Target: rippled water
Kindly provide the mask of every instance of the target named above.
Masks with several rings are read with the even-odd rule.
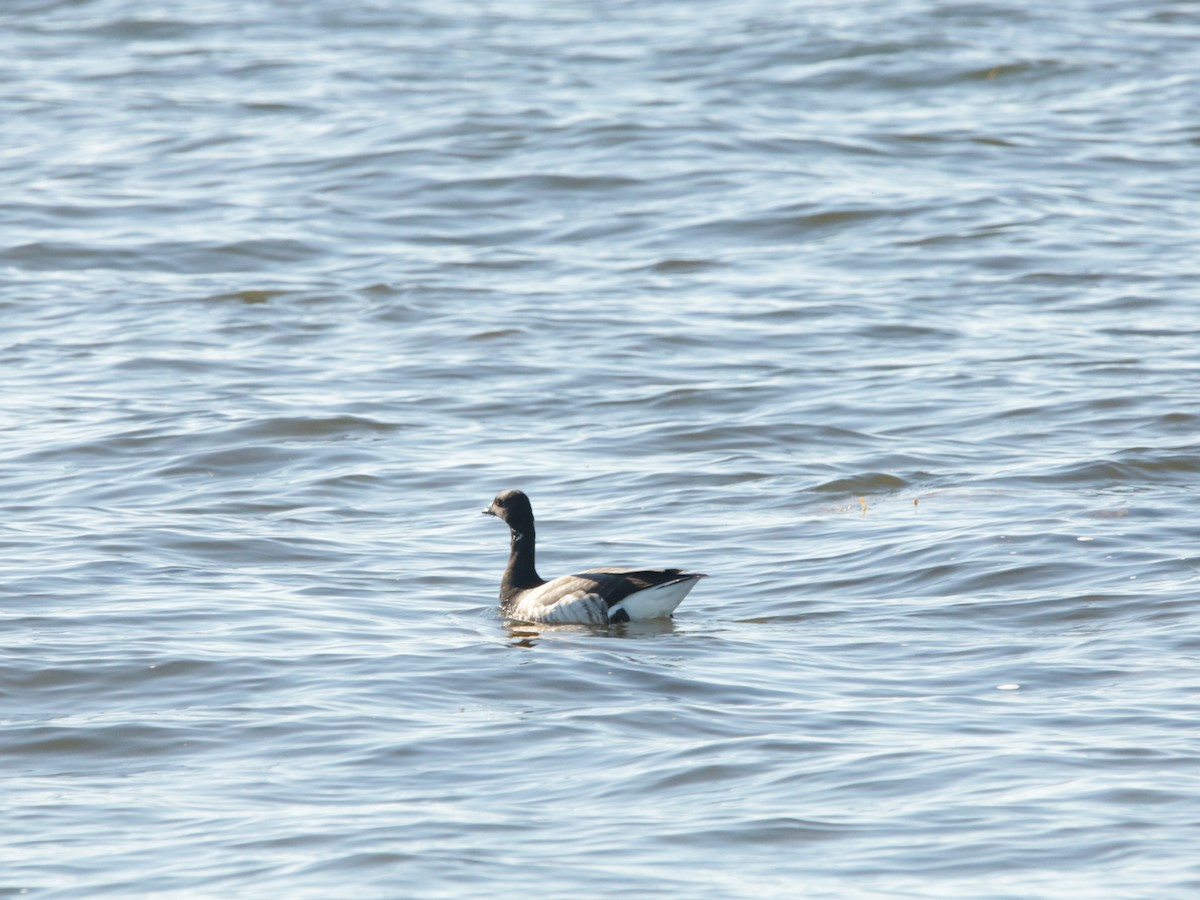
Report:
[[[1200,890],[1200,571],[1196,519],[1200,421],[1199,194],[1200,7],[1186,2],[615,3],[23,0],[0,10],[0,384],[3,589],[0,667],[0,895],[283,897],[599,896],[1192,897]],[[506,486],[526,489],[539,516],[543,575],[603,564],[683,565],[709,574],[670,622],[599,630],[505,625],[494,606],[507,535],[477,511]]]

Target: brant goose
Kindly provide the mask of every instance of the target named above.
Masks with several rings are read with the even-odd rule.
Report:
[[[521,490],[507,490],[498,494],[483,514],[496,516],[508,524],[511,531],[511,552],[500,586],[500,606],[506,616],[523,621],[559,624],[602,624],[668,617],[703,575],[675,569],[647,569],[597,568],[545,582],[535,571],[535,527],[530,501]]]

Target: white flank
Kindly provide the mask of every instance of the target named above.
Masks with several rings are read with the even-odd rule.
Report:
[[[693,577],[675,582],[649,588],[633,593],[608,611],[609,619],[616,617],[619,611],[624,611],[631,621],[637,621],[668,617],[678,606],[698,581],[700,577]]]
[[[510,617],[525,621],[555,624],[594,624],[599,625],[608,623],[608,611],[604,600],[600,595],[578,590],[549,605],[537,602],[536,591],[510,611]]]

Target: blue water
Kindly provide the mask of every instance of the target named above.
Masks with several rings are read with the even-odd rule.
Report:
[[[0,894],[58,898],[592,896],[1010,898],[1192,898],[1200,889],[1200,570],[1196,518],[1200,469],[1199,7],[1186,2],[946,3],[424,3],[26,1],[0,9],[0,559]],[[674,565],[709,573],[670,621],[603,629],[506,624],[495,603],[508,535],[478,510],[510,486],[529,492],[539,521],[539,569],[547,578],[595,565]]]

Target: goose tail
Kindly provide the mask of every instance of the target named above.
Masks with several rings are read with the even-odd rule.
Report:
[[[614,622],[647,620],[669,617],[700,579],[707,576],[697,573],[687,573],[672,581],[640,590],[629,595],[608,610],[608,620]]]

